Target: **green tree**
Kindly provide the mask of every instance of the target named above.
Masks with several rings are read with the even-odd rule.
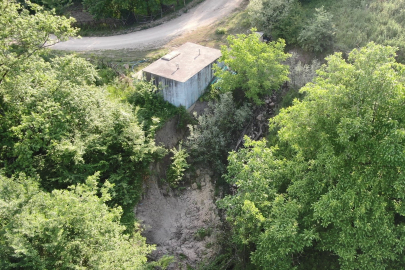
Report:
[[[249,19],[252,25],[265,33],[266,35],[271,36],[275,39],[282,38],[286,40],[287,44],[291,44],[296,43],[296,38],[301,30],[304,19],[303,18],[303,10],[300,4],[297,0],[251,0],[248,6]]]
[[[16,178],[7,178],[0,174],[0,244],[0,269],[141,269],[146,262],[146,255],[155,248],[146,244],[144,238],[135,230],[130,236],[124,233],[125,227],[120,224],[121,208],[110,208],[104,203],[111,198],[107,191],[112,187],[107,182],[100,191],[97,187],[97,175],[87,178],[86,183],[73,186],[68,190],[55,190],[51,193],[41,192],[35,182],[23,176]],[[101,197],[97,196],[97,192],[101,192]]]
[[[49,10],[54,9],[57,14],[63,14],[63,13],[66,9],[67,8],[72,5],[74,1],[72,0],[33,0],[30,2],[38,4]],[[75,0],[75,2],[79,2],[79,0]]]
[[[153,12],[160,11],[161,8],[163,8],[163,0],[100,0],[83,0],[83,4],[86,9],[96,18],[105,18],[111,17],[120,18],[124,15],[132,15],[135,13],[145,14],[146,15],[151,16]]]
[[[332,20],[333,15],[326,11],[323,6],[320,8],[316,8],[315,16],[302,30],[299,34],[298,39],[299,44],[305,49],[309,51],[316,52],[321,52],[330,48],[333,44],[336,30]]]
[[[174,147],[169,151],[174,155],[170,158],[172,159],[172,163],[169,168],[167,175],[167,180],[169,183],[171,187],[176,188],[182,179],[184,175],[184,171],[190,166],[187,162],[187,157],[189,157],[189,155],[184,148],[183,150],[182,147],[182,143],[180,143],[178,149],[178,150]]]
[[[238,91],[243,91],[245,96],[257,104],[261,104],[264,102],[260,99],[266,94],[270,94],[281,86],[284,82],[288,80],[288,66],[281,63],[290,56],[284,53],[285,44],[283,40],[276,42],[272,42],[268,44],[260,41],[258,37],[254,32],[257,29],[253,29],[251,35],[240,34],[236,36],[228,36],[229,47],[225,46],[220,47],[222,55],[218,61],[230,69],[230,71],[220,65],[215,65],[215,76],[220,78],[214,86],[218,88],[221,92]]]
[[[29,10],[11,0],[1,0],[0,5],[0,85],[6,76],[12,69],[17,67],[31,56],[45,48],[61,40],[65,40],[70,37],[75,35],[78,30],[71,27],[71,23],[75,20],[63,17],[55,16],[53,12],[43,11],[40,6],[33,4],[29,5],[30,9],[34,11],[36,15],[31,15]],[[52,33],[57,38],[51,39]]]
[[[130,104],[116,100],[103,88],[94,86],[97,74],[93,66],[83,59],[74,56],[58,57],[45,61],[39,54],[49,40],[49,31],[58,32],[60,37],[65,37],[63,29],[73,30],[66,26],[71,20],[66,20],[59,24],[62,19],[47,12],[37,11],[35,15],[31,15],[25,10],[17,11],[20,6],[10,2],[2,7],[9,12],[0,13],[0,20],[11,28],[0,28],[5,41],[1,40],[5,54],[0,56],[3,61],[0,67],[3,77],[0,88],[0,166],[8,176],[22,172],[32,177],[39,175],[42,187],[49,191],[64,188],[70,185],[84,182],[87,177],[99,171],[101,183],[107,179],[114,184],[113,199],[108,203],[121,205],[127,214],[133,218],[132,208],[139,198],[142,179],[147,175],[149,162],[158,156],[164,150],[155,146],[152,131],[147,136],[140,125],[135,110]],[[18,28],[13,28],[12,20],[17,21]],[[37,31],[30,31],[39,25]]]
[[[403,269],[405,262],[403,254],[405,243],[404,171],[405,150],[405,113],[403,106],[405,99],[405,66],[395,62],[395,49],[370,43],[364,48],[352,51],[346,62],[339,52],[327,58],[327,65],[322,66],[315,80],[301,89],[306,95],[302,101],[296,100],[293,106],[283,110],[270,123],[278,129],[279,143],[269,148],[264,141],[254,142],[247,140],[246,148],[230,155],[227,180],[238,187],[237,195],[227,197],[221,202],[234,229],[235,241],[239,244],[252,247],[251,260],[261,269]]]
[[[201,162],[205,164],[210,164],[221,176],[226,170],[228,152],[235,148],[237,139],[247,124],[252,114],[251,106],[246,104],[238,108],[233,99],[231,93],[225,93],[220,95],[218,102],[209,102],[208,107],[202,115],[197,117],[198,125],[189,125],[190,133],[187,139],[186,144],[194,161]]]

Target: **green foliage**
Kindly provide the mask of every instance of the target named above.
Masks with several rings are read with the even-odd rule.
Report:
[[[62,38],[75,32],[69,25],[71,21],[37,9],[36,15],[29,15],[28,11],[23,9],[18,12],[19,5],[1,2],[2,8],[8,12],[0,13],[0,21],[7,28],[0,28],[2,38],[0,44],[5,54],[1,54],[0,77],[0,118],[0,166],[8,176],[22,172],[32,177],[39,176],[42,187],[49,191],[66,187],[70,185],[84,182],[87,177],[99,171],[101,183],[107,180],[114,184],[113,198],[108,204],[122,206],[126,212],[132,214],[132,208],[141,193],[141,183],[148,171],[149,162],[163,154],[161,148],[155,146],[153,137],[145,134],[140,125],[133,108],[130,104],[111,99],[108,92],[94,85],[98,75],[93,66],[83,59],[73,56],[55,57],[47,61],[37,56],[52,32]]]
[[[145,81],[137,81],[132,88],[132,86],[125,90],[127,93],[125,98],[130,104],[134,106],[139,123],[143,123],[144,130],[147,130],[159,128],[165,123],[165,121],[177,115],[184,116],[184,108],[178,108],[168,102],[164,100],[163,96],[161,93],[153,83]]]
[[[196,231],[195,236],[198,241],[201,241],[205,239],[205,237],[209,237],[212,233],[212,229],[210,228],[200,228]]]
[[[113,203],[125,206],[134,205],[141,191],[139,184],[143,176],[147,171],[148,163],[154,158],[154,154],[158,149],[151,138],[146,136],[139,125],[130,105],[108,99],[108,92],[90,85],[97,74],[92,66],[82,59],[68,56],[63,58],[56,58],[49,63],[33,58],[26,69],[13,75],[20,79],[4,82],[0,90],[3,95],[4,109],[2,132],[3,137],[1,154],[2,164],[9,175],[21,171],[29,175],[39,174],[44,187],[50,190],[81,182],[96,171],[101,171],[101,180],[109,179],[115,186]]]
[[[2,52],[0,55],[0,85],[9,72],[15,68],[33,54],[44,48],[53,44],[59,40],[65,40],[74,35],[78,31],[70,26],[74,19],[67,19],[63,17],[53,16],[53,12],[44,11],[38,5],[32,4],[29,5],[30,9],[35,11],[35,15],[30,15],[30,11],[13,1],[0,1],[0,51]],[[50,39],[51,34],[55,35],[56,39]]]
[[[54,9],[56,9],[55,10],[57,14],[61,14],[65,11],[67,7],[71,6],[73,4],[73,0],[33,0],[30,2],[38,4],[49,10]]]
[[[226,32],[226,28],[220,27],[216,29],[215,33],[218,35],[222,35],[226,34],[227,30]]]
[[[172,158],[171,156],[172,162],[168,170],[167,175],[167,180],[169,183],[171,187],[175,188],[178,186],[184,175],[184,171],[190,166],[187,162],[187,160],[186,160],[189,155],[184,148],[183,150],[182,147],[182,143],[179,144],[179,149],[173,148],[169,151],[173,154]]]
[[[94,67],[85,60],[72,55],[51,58],[47,55],[41,55],[42,48],[55,42],[49,38],[51,33],[62,39],[74,34],[75,30],[70,27],[71,20],[54,16],[32,4],[35,15],[11,1],[0,1],[0,50],[0,150],[0,269],[143,269],[147,254],[154,248],[147,245],[138,230],[133,230],[134,220],[133,207],[141,193],[141,182],[148,172],[149,163],[162,154],[162,149],[155,146],[153,138],[145,134],[131,105],[112,98],[106,90],[95,86],[98,75]]]
[[[320,8],[316,8],[315,17],[308,23],[304,27],[300,33],[298,37],[298,41],[301,46],[306,50],[314,52],[321,52],[330,49],[334,42],[334,38],[336,30],[332,20],[333,15],[326,11],[323,6]]]
[[[97,176],[92,176],[87,179],[85,184],[74,185],[68,190],[54,190],[51,194],[39,190],[34,181],[22,176],[16,179],[8,178],[0,175],[0,213],[2,221],[0,227],[0,263],[1,269],[141,269],[146,262],[146,255],[155,248],[148,245],[138,231],[134,231],[131,236],[124,234],[125,227],[119,224],[121,212],[121,208],[110,208],[104,203],[112,197],[107,193],[111,186],[107,181],[100,191],[97,187]],[[95,196],[101,191],[101,197]]]
[[[294,44],[304,22],[304,17],[303,10],[299,2],[295,0],[253,0],[249,2],[248,10],[249,18],[252,25],[265,33],[266,35],[271,36],[275,39],[282,38],[286,40],[287,44]]]
[[[150,270],[163,269],[167,269],[167,268],[171,263],[175,261],[174,257],[172,256],[164,255],[157,261],[155,261],[148,263],[144,269]]]
[[[90,13],[96,18],[104,18],[108,17],[121,18],[135,12],[142,14],[145,14],[149,16],[153,13],[160,10],[162,7],[161,5],[163,0],[83,0],[83,4],[86,9]]]
[[[321,67],[320,62],[316,59],[312,60],[312,64],[303,64],[298,60],[298,56],[296,53],[292,53],[291,57],[287,61],[288,65],[290,66],[289,71],[290,69],[289,78],[289,86],[294,89],[299,89],[309,82],[311,82],[316,76],[316,71]]]
[[[215,170],[220,174],[225,173],[228,152],[235,147],[236,141],[246,124],[252,114],[251,109],[249,105],[245,105],[239,108],[235,104],[230,93],[220,95],[218,102],[209,102],[204,114],[197,117],[198,125],[189,125],[190,130],[190,134],[187,140],[186,144],[194,161],[212,165]]]
[[[289,17],[289,14],[296,0],[252,0],[249,4],[248,9],[251,22],[254,26],[264,30],[266,34],[270,34],[275,26],[279,24],[280,21],[284,20]]]
[[[96,19],[103,18],[111,17],[120,18],[122,15],[122,9],[126,8],[130,10],[131,10],[135,9],[134,4],[135,1],[127,0],[122,1],[108,0],[83,0],[83,5],[89,13],[93,15]]]
[[[405,19],[402,11],[405,6],[404,1],[400,0],[386,1],[372,0],[368,1],[356,0],[328,1],[311,1],[302,1],[302,7],[310,18],[314,8],[324,6],[333,16],[332,21],[335,26],[334,49],[339,51],[343,51],[347,52],[354,48],[358,48],[365,45],[371,41],[381,44],[395,46],[399,48],[398,53],[401,61],[404,61],[405,37],[404,33]]]
[[[238,191],[235,196],[227,196],[221,203],[221,207],[227,209],[227,216],[233,227],[234,241],[247,247],[252,247],[251,260],[260,269],[402,269],[405,264],[403,253],[405,243],[404,178],[402,174],[404,170],[405,114],[403,108],[405,93],[405,66],[395,62],[395,49],[370,43],[364,48],[352,51],[346,62],[340,53],[327,57],[327,64],[322,67],[314,81],[301,89],[306,95],[302,101],[296,100],[293,106],[282,110],[270,123],[279,129],[277,146],[268,148],[265,141],[254,142],[246,138],[245,148],[230,154],[227,181],[237,186]]]
[[[223,92],[242,90],[247,98],[257,104],[261,104],[264,102],[260,99],[265,95],[270,94],[281,86],[281,84],[288,80],[288,67],[280,63],[287,59],[289,55],[284,53],[284,48],[285,44],[283,40],[276,42],[272,42],[268,44],[260,41],[256,33],[252,33],[250,35],[240,34],[236,36],[228,36],[229,49],[227,46],[222,46],[221,51],[222,55],[218,61],[228,67],[231,71],[222,68],[218,65],[215,65],[215,76],[221,78],[213,85]],[[251,29],[254,32],[256,29]]]

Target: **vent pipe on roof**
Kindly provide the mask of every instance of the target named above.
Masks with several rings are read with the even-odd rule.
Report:
[[[199,50],[199,56],[200,54],[200,48]]]
[[[179,69],[179,65],[180,64],[176,63],[177,71]]]

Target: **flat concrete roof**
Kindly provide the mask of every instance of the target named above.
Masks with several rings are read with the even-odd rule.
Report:
[[[150,65],[143,69],[143,71],[156,75],[177,81],[184,82],[196,74],[201,70],[216,60],[221,56],[220,50],[215,49],[211,48],[188,42],[180,46],[174,51],[181,53],[169,61],[165,60],[161,58]]]

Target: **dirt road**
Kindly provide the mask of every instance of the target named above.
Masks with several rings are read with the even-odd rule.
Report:
[[[151,49],[161,47],[177,36],[185,32],[194,30],[199,27],[211,24],[227,15],[240,5],[243,0],[205,0],[204,2],[178,17],[159,26],[140,31],[127,34],[105,37],[85,37],[81,39],[74,39],[54,45],[51,49],[60,50],[79,51],[102,50],[135,49],[141,50],[146,49]]]

